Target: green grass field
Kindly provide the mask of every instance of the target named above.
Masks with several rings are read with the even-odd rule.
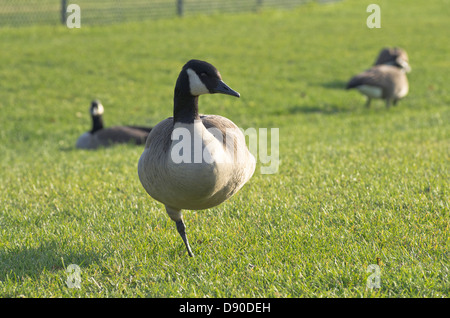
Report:
[[[310,4],[291,10],[265,10],[259,13],[203,15],[153,21],[69,29],[62,26],[41,26],[0,29],[0,277],[0,297],[449,297],[449,144],[450,94],[448,89],[450,62],[449,1],[377,1],[381,8],[381,29],[369,29],[366,25],[368,1],[349,0],[327,5]],[[172,114],[173,87],[182,65],[191,58],[205,59],[219,68],[225,82],[242,94],[240,99],[222,95],[200,97],[200,112],[224,115],[243,128],[279,128],[280,169],[274,174],[260,174],[260,161],[252,179],[238,194],[224,204],[208,210],[183,212],[195,258],[189,258],[173,223],[166,214],[163,205],[150,198],[139,183],[136,166],[144,147],[126,145],[95,151],[81,151],[74,148],[77,137],[90,128],[89,101],[98,97],[105,107],[105,124],[110,125],[130,124],[153,125]],[[349,78],[372,65],[381,47],[397,45],[408,50],[411,66],[409,95],[396,106],[386,109],[383,101],[373,102],[371,109],[364,108],[365,98],[357,92],[343,90]],[[378,262],[381,274],[380,288],[367,288],[368,266]],[[81,270],[81,288],[68,288],[68,264],[77,264]]]

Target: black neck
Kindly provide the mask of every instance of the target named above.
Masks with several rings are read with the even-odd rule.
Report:
[[[198,96],[192,96],[190,95],[178,96],[175,95],[174,100],[174,122],[189,123],[194,123],[194,120],[200,119],[198,112]]]
[[[103,121],[102,116],[94,116],[92,117],[93,121],[93,127],[91,131],[91,133],[93,133],[99,130],[103,129]]]
[[[200,119],[198,112],[198,96],[192,96],[190,92],[189,83],[189,79],[187,73],[183,70],[180,74],[177,80],[174,93],[174,123],[178,122],[185,123],[194,123],[194,120]]]

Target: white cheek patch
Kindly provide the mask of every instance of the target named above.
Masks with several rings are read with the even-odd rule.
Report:
[[[96,116],[103,115],[104,109],[102,105],[103,104],[98,104],[97,107],[92,109],[92,115]]]
[[[190,91],[193,96],[198,96],[204,94],[210,94],[209,90],[207,88],[196,73],[196,72],[189,68],[188,70],[187,68],[187,72],[189,79]]]
[[[411,67],[409,66],[408,62],[403,59],[399,59],[398,62],[407,73],[411,71]]]
[[[367,85],[361,85],[357,87],[358,90],[365,95],[372,98],[381,98],[382,96],[382,89],[379,87]]]

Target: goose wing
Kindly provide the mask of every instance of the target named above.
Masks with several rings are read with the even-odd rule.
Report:
[[[395,86],[395,78],[401,70],[397,70],[395,67],[388,65],[377,65],[351,78],[347,85],[346,89],[356,88],[362,86],[367,86],[380,88],[382,91],[382,97],[391,96]]]
[[[149,133],[147,131],[125,126],[116,126],[104,129],[103,129],[95,133],[96,138],[101,145],[108,145],[116,143],[128,143],[133,142],[139,145],[141,144],[145,144],[145,142]]]

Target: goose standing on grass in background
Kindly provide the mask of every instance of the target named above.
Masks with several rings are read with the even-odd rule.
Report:
[[[216,206],[233,196],[252,177],[256,162],[252,154],[248,151],[242,131],[229,119],[216,115],[198,115],[198,103],[199,95],[219,93],[239,97],[239,93],[233,90],[224,83],[218,70],[212,65],[206,62],[198,60],[190,60],[183,67],[177,80],[174,92],[173,116],[162,121],[153,128],[146,142],[145,149],[138,162],[138,172],[139,178],[144,188],[151,197],[164,204],[169,217],[176,223],[176,227],[186,246],[189,256],[193,256],[192,251],[188,242],[181,209],[196,210],[206,209]]]
[[[95,100],[91,102],[90,112],[93,124],[92,130],[85,133],[80,136],[76,143],[76,147],[82,149],[96,149],[100,147],[105,147],[120,143],[133,143],[138,145],[145,144],[146,139],[152,128],[151,127],[131,126],[116,126],[108,128],[104,128],[103,123],[103,116],[104,108],[100,101]]]
[[[383,49],[380,53],[373,67],[351,78],[347,85],[347,89],[355,88],[367,97],[366,107],[369,107],[372,99],[374,98],[385,99],[387,108],[392,104],[396,105],[397,101],[406,96],[409,90],[409,86],[406,73],[411,71],[408,61],[408,56],[404,50],[396,48],[390,49]]]

